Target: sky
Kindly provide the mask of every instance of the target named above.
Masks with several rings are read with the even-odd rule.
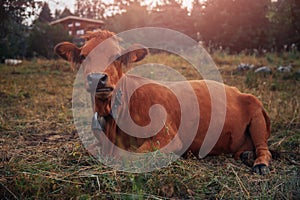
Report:
[[[62,10],[66,7],[70,9],[73,13],[74,11],[75,5],[75,1],[77,0],[44,0],[42,1],[47,2],[50,8],[52,13],[54,13],[56,9]]]
[[[74,13],[75,5],[76,0],[43,0],[41,1],[47,2],[50,8],[53,15],[56,9],[62,10],[66,7],[70,9]],[[191,0],[183,0],[184,5],[190,7],[190,6],[192,2]],[[160,0],[146,0],[146,2],[153,2],[158,1]],[[103,2],[113,2],[113,0],[103,0]]]

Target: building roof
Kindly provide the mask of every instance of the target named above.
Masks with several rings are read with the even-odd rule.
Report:
[[[85,18],[74,16],[69,16],[62,18],[51,22],[48,24],[53,25],[69,20],[75,20],[88,22],[101,24],[102,26],[104,23],[104,21],[100,20],[91,19],[87,18]]]

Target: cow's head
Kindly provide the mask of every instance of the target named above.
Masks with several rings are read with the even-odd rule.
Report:
[[[128,64],[142,60],[147,54],[148,50],[140,45],[134,45],[125,50],[121,49],[119,45],[119,39],[112,32],[102,30],[95,32],[90,32],[83,37],[86,39],[85,45],[80,48],[73,44],[68,42],[59,43],[55,48],[55,52],[64,59],[71,62],[73,67],[82,64],[84,72],[85,83],[87,91],[95,93],[96,98],[103,100],[110,98],[115,87],[119,79],[123,76],[122,65],[128,66]]]

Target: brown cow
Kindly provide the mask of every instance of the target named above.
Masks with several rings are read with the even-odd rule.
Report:
[[[122,114],[122,110],[118,109],[114,110],[111,105],[119,105],[116,99],[119,98],[116,90],[124,86],[117,86],[120,79],[127,84],[138,85],[146,79],[141,77],[122,73],[122,66],[142,60],[148,54],[148,50],[141,46],[135,45],[123,54],[117,39],[111,40],[110,49],[105,49],[98,57],[102,58],[98,60],[110,59],[107,55],[115,54],[118,58],[113,60],[106,68],[102,70],[95,65],[85,65],[84,70],[86,89],[91,92],[95,90],[94,107],[94,111],[98,113],[100,124],[109,140],[119,147],[128,151],[141,152],[146,152],[165,147],[177,134],[180,124],[182,114],[179,109],[180,105],[174,93],[159,83],[151,81],[134,91],[128,103],[131,118],[137,125],[145,127],[151,122],[149,114],[149,108],[155,104],[159,104],[163,106],[166,113],[164,125],[157,134],[150,137],[135,137],[126,133],[117,125],[116,120],[117,116]],[[221,88],[225,88],[226,94],[226,116],[222,132],[214,147],[209,153],[209,155],[218,155],[224,153],[228,153],[233,154],[236,159],[241,158],[244,162],[248,159],[249,155],[254,155],[253,171],[260,174],[265,174],[269,172],[268,168],[271,158],[271,154],[268,149],[267,143],[270,133],[270,121],[260,101],[252,95],[239,92],[236,88],[227,86],[213,81],[194,80],[169,84],[169,88],[179,91],[184,95],[190,95],[186,89],[188,84],[195,92],[199,107],[200,113],[200,120],[196,121],[197,127],[196,136],[188,148],[192,153],[198,156],[211,121],[211,99],[209,94],[208,85],[216,90]],[[65,42],[58,44],[55,48],[55,52],[63,58],[69,61],[74,65],[81,64],[98,44],[115,35],[108,31],[99,31],[86,34],[86,42],[84,46],[80,48],[71,43]],[[174,152],[179,151],[190,137],[188,127],[193,123],[191,119],[190,125],[187,123],[184,133],[177,138],[169,150]],[[224,103],[223,99],[219,98],[217,108]],[[191,113],[196,108],[190,108]],[[219,123],[218,120],[212,123]],[[114,100],[113,93],[115,94]]]

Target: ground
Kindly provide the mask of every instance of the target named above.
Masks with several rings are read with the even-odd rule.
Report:
[[[87,199],[91,198],[102,199],[248,199],[300,199],[300,193],[300,89],[300,79],[297,71],[300,67],[299,54],[291,56],[288,52],[277,55],[271,54],[262,56],[230,55],[218,52],[212,55],[221,72],[225,83],[237,87],[242,91],[251,93],[257,96],[263,103],[270,116],[272,124],[272,131],[269,143],[270,149],[275,152],[270,168],[271,172],[266,176],[260,176],[252,173],[250,168],[228,155],[209,157],[199,160],[191,156],[187,159],[180,159],[165,168],[148,173],[140,174],[135,174],[120,172],[103,165],[87,153],[80,140],[73,122],[72,111],[72,92],[73,84],[76,73],[71,71],[68,63],[61,60],[45,60],[37,59],[25,62],[18,66],[12,66],[0,65],[0,199]],[[171,66],[180,71],[190,79],[197,78],[187,64],[176,57],[165,54],[155,54],[148,57],[144,63],[153,61]],[[266,65],[273,67],[274,73],[270,75],[258,75],[251,72],[236,72],[236,65],[241,62],[252,63],[257,66]],[[275,72],[276,64],[292,63],[294,67],[292,74],[282,74]]]

